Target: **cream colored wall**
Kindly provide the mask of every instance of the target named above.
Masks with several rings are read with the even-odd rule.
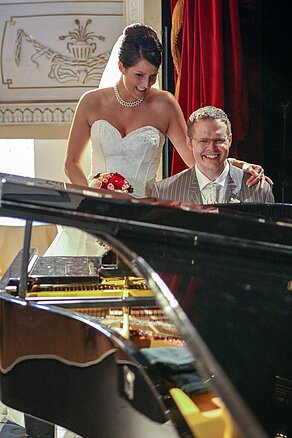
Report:
[[[43,124],[39,125],[18,125],[14,124],[12,125],[0,126],[0,138],[24,138],[47,139],[66,139],[68,136],[70,125],[59,125],[55,124],[47,125]]]
[[[144,3],[144,20],[145,24],[147,24],[153,27],[156,31],[161,40],[162,39],[161,28],[161,8],[160,4],[161,3],[156,0],[145,0]]]
[[[69,181],[64,172],[64,158],[65,158],[67,139],[48,140],[36,139],[35,142],[35,161],[36,165],[35,172],[35,177],[47,179],[57,181]],[[86,174],[90,174],[90,163],[91,159],[89,146],[86,151],[82,160],[82,164]]]
[[[68,136],[70,125],[25,125],[15,125],[11,126],[0,126],[0,138],[32,138],[36,139],[35,146],[35,152],[36,156],[35,163],[35,177],[61,181],[67,181],[63,168],[66,146],[66,140]],[[160,3],[155,0],[144,0],[144,23],[152,26],[157,32],[161,40],[161,10]],[[83,162],[86,174],[90,172],[90,150],[88,148],[84,156]],[[158,180],[162,177],[161,165],[158,174]]]

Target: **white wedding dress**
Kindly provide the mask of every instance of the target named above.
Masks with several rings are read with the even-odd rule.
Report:
[[[134,197],[142,197],[149,196],[155,181],[164,142],[164,136],[158,129],[152,126],[144,126],[128,133],[125,137],[121,137],[120,132],[106,120],[98,120],[93,123],[91,130],[92,156],[91,159],[91,174],[89,178],[93,177],[97,172],[118,172],[126,178],[130,182],[134,189]]]
[[[153,186],[156,179],[156,174],[160,161],[163,145],[165,140],[164,136],[156,127],[150,126],[144,126],[130,132],[123,138],[120,133],[112,124],[105,120],[96,120],[91,127],[91,171],[88,178],[89,183],[97,173],[112,172],[117,172],[124,176],[130,183],[134,189],[133,196],[138,197],[145,197],[150,195]],[[100,256],[106,251],[95,238],[79,230],[68,227],[61,227],[55,239],[45,254],[47,256]]]
[[[89,183],[98,172],[118,172],[130,182],[134,190],[134,197],[145,197],[149,195],[154,184],[165,139],[164,135],[154,126],[145,126],[130,132],[123,138],[117,129],[106,120],[98,120],[93,123],[91,130],[91,171],[88,179]],[[91,236],[78,229],[67,227],[61,227],[55,239],[44,255],[49,256],[59,256],[63,255],[78,256],[88,255],[99,256],[105,252],[104,248]],[[99,88],[104,88],[112,86],[116,83],[121,74],[118,65],[118,53],[122,38],[122,35],[114,45],[111,55],[100,82]],[[6,415],[7,419],[23,426],[24,418],[22,413],[13,409],[7,408],[0,401],[0,414]],[[78,438],[77,435],[56,425],[55,438]],[[170,436],[167,423],[166,430],[159,429],[162,437]],[[143,430],[144,417],[141,416],[141,430]],[[158,79],[153,87],[159,88]]]

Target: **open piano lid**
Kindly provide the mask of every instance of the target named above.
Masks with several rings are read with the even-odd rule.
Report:
[[[161,276],[177,299],[181,307],[244,400],[271,437],[282,428],[286,431],[291,403],[291,347],[292,231],[292,206],[288,204],[253,204],[219,205],[215,207],[195,206],[152,199],[136,199],[127,195],[82,188],[66,184],[2,175],[0,214],[47,222],[75,226],[101,236],[110,242],[112,235],[143,257]]]
[[[147,198],[138,199],[126,194],[80,187],[65,183],[0,174],[2,178],[1,189],[1,214],[6,216],[6,208],[16,216],[20,214],[22,218],[32,217],[41,222],[48,222],[73,226],[93,233],[97,232],[114,236],[147,260],[154,269],[174,273],[183,273],[189,268],[191,273],[194,266],[194,251],[207,249],[207,255],[211,255],[215,247],[218,258],[218,248],[222,254],[232,255],[233,251],[240,251],[243,259],[246,253],[251,257],[260,257],[267,254],[274,258],[278,257],[280,261],[286,262],[290,260],[292,239],[292,204],[228,204],[212,206],[193,205]]]
[[[61,182],[12,175],[0,173],[0,198],[2,202],[2,214],[5,215],[5,201],[9,201],[11,208],[16,200],[15,213],[19,208],[25,218],[26,208],[38,215],[40,221],[46,222],[46,214],[57,223],[67,222],[68,217],[72,217],[71,212],[81,213],[72,225],[83,226],[90,230],[90,222],[94,214],[94,222],[100,225],[99,230],[111,231],[111,234],[126,235],[127,231],[143,233],[149,228],[152,234],[159,234],[163,232],[166,237],[174,230],[180,235],[196,232],[228,237],[242,238],[259,242],[265,242],[281,244],[291,244],[291,240],[287,241],[287,237],[291,236],[292,218],[292,204],[249,203],[219,204],[215,206],[194,205],[172,201],[166,201],[153,198],[136,198],[130,195],[111,191],[92,189]]]

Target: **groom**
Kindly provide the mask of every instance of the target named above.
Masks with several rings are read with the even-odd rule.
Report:
[[[260,188],[260,182],[250,187],[246,187],[246,181],[250,175],[237,168],[227,159],[232,141],[231,123],[226,114],[222,109],[211,106],[205,106],[192,113],[188,121],[187,144],[192,149],[196,164],[192,167],[156,183],[151,193],[152,197],[196,204],[208,204],[242,202],[275,202],[271,187],[266,181],[264,187]]]

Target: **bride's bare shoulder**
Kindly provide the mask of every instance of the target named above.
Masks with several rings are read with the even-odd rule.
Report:
[[[106,88],[98,89],[98,88],[86,91],[81,97],[80,100],[88,102],[93,101],[94,101],[105,98],[110,95],[111,95],[112,91],[112,87],[110,87]]]
[[[91,114],[92,112],[96,113],[100,111],[100,108],[104,108],[111,103],[113,93],[112,88],[106,88],[102,89],[93,89],[85,92],[80,98],[78,104],[79,109],[87,113]]]
[[[177,101],[172,93],[164,90],[156,89],[151,89],[151,93],[150,97],[149,102],[154,103],[165,106],[170,106],[177,105]]]
[[[151,88],[151,93],[149,93],[149,97],[150,95],[152,99],[158,99],[166,101],[172,100],[174,97],[172,93],[168,91],[159,89],[157,88]]]

